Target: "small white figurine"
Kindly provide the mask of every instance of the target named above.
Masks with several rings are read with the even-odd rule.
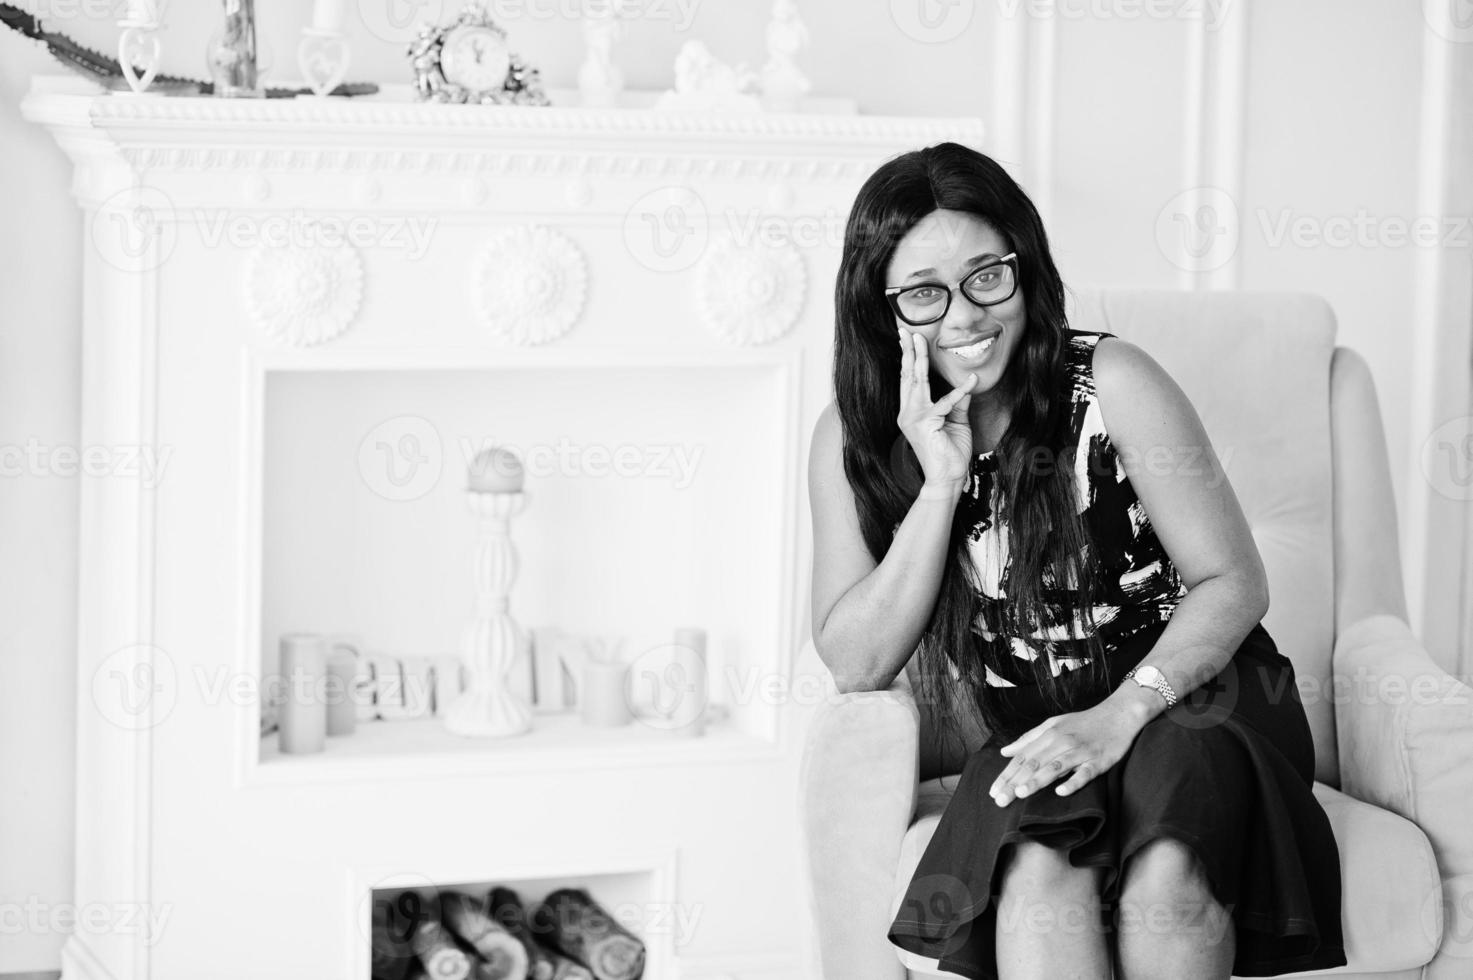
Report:
[[[717,59],[700,40],[691,39],[682,46],[675,61],[675,89],[664,93],[655,105],[657,109],[728,110],[761,110],[761,103],[755,95],[749,94],[754,88],[756,76],[743,62],[731,67]]]
[[[796,58],[809,44],[809,32],[799,14],[796,0],[774,0],[771,19],[766,30],[768,59],[763,69],[761,83],[764,107],[774,111],[795,111],[801,98],[811,89],[811,83],[796,64]]]
[[[579,85],[583,104],[587,106],[607,106],[616,104],[624,85],[623,73],[613,61],[613,47],[625,32],[616,0],[590,0],[583,21],[583,34],[587,50],[586,58],[578,73]]]

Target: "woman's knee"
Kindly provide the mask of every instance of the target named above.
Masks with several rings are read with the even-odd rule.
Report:
[[[1121,899],[1125,902],[1166,906],[1207,906],[1214,902],[1210,879],[1202,863],[1193,850],[1181,840],[1161,836],[1145,844],[1128,858],[1122,870]]]
[[[1023,840],[1007,845],[1002,864],[1002,888],[1004,893],[1011,892],[1057,895],[1063,893],[1079,896],[1098,895],[1102,869],[1095,867],[1076,867],[1069,862],[1067,851],[1035,841]]]

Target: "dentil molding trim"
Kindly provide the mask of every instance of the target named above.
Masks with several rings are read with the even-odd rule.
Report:
[[[629,108],[470,106],[417,103],[388,85],[379,96],[364,98],[242,100],[201,97],[122,97],[106,94],[80,77],[45,76],[35,79],[21,109],[25,117],[57,130],[59,142],[79,164],[121,163],[130,174],[217,171],[260,173],[448,174],[466,177],[520,175],[578,178],[748,178],[764,180],[840,182],[859,181],[896,149],[952,140],[979,147],[984,133],[981,120],[821,113],[684,112]],[[94,188],[84,181],[78,195],[112,192],[117,186]]]

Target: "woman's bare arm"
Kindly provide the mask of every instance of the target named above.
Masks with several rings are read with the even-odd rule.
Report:
[[[953,516],[963,487],[925,488],[904,518],[885,557],[878,564],[872,559],[861,534],[855,500],[842,465],[842,428],[836,408],[831,402],[821,413],[814,429],[809,461],[809,490],[814,539],[812,597],[814,645],[842,692],[887,689],[914,653],[937,601]]]
[[[1188,590],[1152,650],[1140,662],[1159,668],[1180,697],[1217,674],[1269,608],[1266,572],[1245,516],[1193,405],[1168,373],[1140,347],[1118,338],[1103,338],[1094,356],[1094,374],[1104,423],[1129,478],[1163,546]],[[1113,694],[1152,715],[1164,709],[1164,703],[1153,693],[1127,683]]]

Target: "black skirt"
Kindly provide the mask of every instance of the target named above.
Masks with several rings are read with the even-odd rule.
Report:
[[[1230,912],[1237,933],[1233,975],[1266,976],[1344,966],[1347,962],[1343,948],[1339,852],[1328,819],[1312,792],[1315,751],[1291,666],[1260,622],[1221,671],[1146,724],[1119,763],[1065,797],[1052,791],[1064,778],[1000,808],[987,791],[1010,760],[997,750],[1058,710],[1044,707],[1035,688],[992,688],[987,692],[1018,724],[995,734],[967,757],[956,788],[915,871],[887,935],[893,945],[937,961],[939,969],[977,980],[996,980],[996,903],[1001,891],[997,859],[1001,848],[1024,838],[1067,850],[1072,866],[1103,868],[1100,927],[1110,930],[1125,861],[1148,841],[1167,836],[1187,844],[1202,862],[1215,898]],[[1108,653],[1109,685],[1079,689],[1068,702],[1070,710],[1081,710],[1102,700],[1147,653],[1165,628],[1165,623],[1122,640]]]

